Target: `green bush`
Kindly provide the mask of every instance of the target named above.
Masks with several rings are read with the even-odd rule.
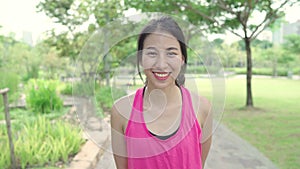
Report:
[[[273,72],[272,68],[253,68],[252,70],[252,74],[255,75],[262,75],[273,76]],[[246,74],[246,68],[226,68],[227,71],[233,71],[237,74]],[[288,74],[288,70],[285,68],[277,68],[277,76],[287,76]]]
[[[299,68],[294,68],[293,70],[293,74],[298,75],[300,75],[300,68],[298,67]]]
[[[73,88],[71,83],[67,83],[63,86],[65,87],[60,91],[61,94],[68,95],[72,95],[73,93]]]
[[[121,97],[126,95],[126,92],[124,90],[116,88],[113,88],[105,86],[101,86],[98,90],[97,88],[96,97],[96,99],[99,103],[100,101],[101,108],[105,110],[109,110],[111,109],[113,104],[115,100]]]
[[[62,99],[58,96],[56,89],[58,85],[57,81],[50,80],[48,81],[42,80],[36,79],[38,80],[30,80],[27,87],[26,102],[27,106],[28,106],[36,113],[49,113],[52,111],[58,111],[62,108],[63,104],[63,103]]]
[[[74,90],[72,90],[72,94],[76,96],[90,96],[94,95],[95,91],[95,81],[93,80],[89,80],[91,81],[88,81],[76,82],[72,84],[74,85],[70,87]]]
[[[78,127],[73,126],[70,124],[61,120],[55,121],[55,123],[44,117],[38,116],[35,120],[31,120],[27,119],[24,123],[16,125],[12,125],[13,129],[13,133],[19,133],[14,136],[15,154],[19,165],[22,169],[30,167],[38,166],[40,167],[46,165],[55,165],[56,162],[61,161],[67,163],[70,156],[74,155],[79,151],[81,146],[84,141],[82,138],[81,131]],[[0,139],[1,143],[0,146],[1,150],[0,157],[0,168],[10,168],[10,156],[8,142],[4,125],[0,125]]]
[[[18,87],[20,80],[18,75],[14,73],[5,71],[0,69],[0,89],[7,88],[11,89],[10,90],[8,94],[10,102],[15,100],[16,98],[17,100],[18,92]],[[0,98],[0,107],[3,107],[3,99],[1,95]]]
[[[191,66],[193,65],[189,66],[191,65],[187,66],[187,68],[186,73],[190,73],[195,74],[193,73],[202,74],[206,74],[207,72],[206,68],[203,66]]]

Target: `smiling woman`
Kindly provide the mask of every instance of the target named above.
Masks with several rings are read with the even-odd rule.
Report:
[[[171,35],[155,32],[151,34],[146,38],[144,42],[144,46],[145,50],[142,51],[142,55],[141,64],[144,70],[144,72],[148,80],[148,87],[154,87],[162,89],[170,85],[170,83],[174,83],[179,74],[181,67],[184,63],[184,56],[182,56],[180,46],[177,40]]]
[[[111,119],[112,133],[112,146],[117,169],[150,169],[154,168],[159,169],[202,169],[204,165],[211,143],[212,116],[210,114],[211,105],[206,98],[190,92],[184,85],[185,79],[184,75],[187,61],[187,50],[183,33],[181,29],[175,21],[169,17],[163,17],[150,21],[141,32],[138,41],[137,57],[139,74],[144,73],[146,77],[145,86],[137,90],[135,94],[128,95],[116,101],[113,107]],[[202,135],[210,136],[204,141],[202,139]]]

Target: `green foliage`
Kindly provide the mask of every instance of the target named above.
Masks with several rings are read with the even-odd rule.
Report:
[[[273,72],[272,68],[253,68],[252,70],[252,74],[255,75],[259,75],[272,76],[274,75]],[[287,76],[288,74],[288,70],[289,69],[285,68],[279,67],[281,68],[277,68],[277,76]],[[235,72],[237,74],[246,74],[246,68],[230,68],[232,69],[227,69],[225,70],[230,70]],[[297,72],[297,69],[296,69],[292,72]]]
[[[81,130],[77,127],[73,126],[66,122],[60,120],[52,121],[42,116],[37,116],[34,120],[24,119],[18,123],[14,123],[13,126],[12,133],[15,133],[14,138],[15,152],[18,164],[22,169],[36,166],[53,165],[59,161],[68,162],[69,157],[77,153],[80,149],[80,147],[83,142]],[[10,156],[7,136],[6,135],[6,130],[4,125],[0,125],[0,138],[1,142],[0,147],[2,152],[0,155],[0,168],[9,168],[10,164]]]
[[[274,45],[270,42],[266,40],[264,40],[254,39],[251,44],[253,48],[254,47],[262,49],[266,49],[274,47],[272,46]],[[240,41],[236,42],[238,45],[240,50],[245,51],[246,51],[245,46],[245,44],[244,40],[238,40]]]
[[[14,39],[14,38],[1,35],[0,36],[0,68],[5,67],[9,64],[9,60],[7,58],[9,57],[10,47],[14,45],[14,44],[18,42]]]
[[[94,45],[91,50],[87,50],[91,53],[86,54],[80,50],[88,47],[84,44],[94,32],[96,30],[100,28],[119,17],[123,16],[124,6],[120,1],[116,0],[104,1],[106,2],[89,0],[77,1],[72,0],[58,1],[47,0],[40,2],[37,6],[38,10],[45,13],[48,16],[64,26],[68,30],[58,35],[53,29],[45,43],[54,48],[58,51],[58,57],[65,57],[69,58],[73,61],[77,61],[78,65],[80,65],[79,69],[80,73],[91,73],[96,72],[98,66],[101,70],[106,69],[106,77],[108,78],[108,71],[119,63],[121,57],[128,56],[122,54],[112,56],[118,59],[117,62],[113,60],[105,60],[105,66],[94,64],[100,62],[95,62],[96,57],[102,56],[107,47],[99,44],[105,44],[113,37],[118,38],[118,34],[116,31],[103,34],[112,37],[103,37],[105,41],[98,40],[102,38],[95,40],[98,44],[89,44]],[[82,29],[82,25],[87,24],[89,25],[87,29],[80,32],[77,31]],[[96,51],[104,52],[101,54],[97,53],[96,56],[92,53]],[[116,53],[124,49],[117,50],[111,53]],[[130,53],[130,50],[125,51]],[[88,18],[94,18],[92,20]],[[73,91],[79,91],[78,89]],[[122,28],[122,26],[117,28]],[[98,49],[103,47],[103,49]]]
[[[55,54],[57,57],[61,57],[70,58],[71,60],[75,60],[79,54],[81,49],[83,48],[84,44],[89,36],[89,34],[82,32],[84,33],[78,32],[74,33],[74,35],[70,37],[68,33],[69,32],[65,32],[58,34],[53,30],[49,33],[49,38],[45,40],[45,43],[49,46],[56,49],[57,52]]]
[[[26,119],[30,119],[32,120],[36,118],[37,114],[33,112],[28,112],[28,110],[26,109],[12,108],[14,109],[10,109],[10,118],[11,120]],[[69,108],[67,107],[63,107],[63,109],[59,111],[54,111],[48,114],[43,114],[44,117],[51,120],[56,119],[61,117],[69,111]],[[4,113],[0,113],[0,120],[5,120],[5,117]]]
[[[63,105],[63,101],[61,99],[58,95],[56,89],[58,85],[58,81],[48,80],[50,81],[42,80],[38,80],[40,79],[36,80],[30,80],[27,87],[26,102],[27,105],[36,113],[40,113],[44,114],[45,113],[49,113],[52,111],[61,109]]]
[[[18,88],[19,82],[20,80],[18,75],[14,73],[5,71],[2,69],[0,69],[0,89],[9,88],[10,90],[8,94],[9,100],[10,102],[16,99],[18,94]],[[3,99],[1,94],[0,99],[0,107],[4,106],[3,105]]]
[[[63,88],[60,92],[61,94],[68,95],[72,95],[73,93],[73,88],[71,83],[66,83]]]
[[[198,65],[200,66],[194,66],[190,65],[192,66],[187,66],[186,73],[197,74],[203,74],[207,73],[207,71],[205,67],[203,66]]]
[[[46,0],[41,2],[37,5],[37,7],[38,11],[42,11],[46,13],[45,14],[51,18],[55,19],[56,22],[69,27],[71,28],[69,29],[74,29],[74,27],[71,27],[74,24],[81,24],[85,21],[83,20],[87,20],[89,18],[83,18],[79,15],[77,13],[73,13],[72,7],[74,6],[74,0],[52,1],[54,0]]]
[[[285,37],[284,48],[290,52],[298,55],[300,54],[300,36],[295,34],[293,35],[289,35]]]
[[[86,79],[86,82],[85,80],[78,82],[74,82],[72,86],[72,94],[76,96],[93,96],[95,92],[95,81],[91,79]]]
[[[35,52],[31,46],[23,42],[20,42],[11,37],[6,37],[2,36],[1,38],[0,36],[0,68],[6,70],[4,69],[9,69],[10,71],[15,73],[19,75],[22,79],[27,80],[31,78],[37,78],[38,76],[38,72],[41,59],[41,58],[37,56]]]
[[[113,88],[105,86],[101,86],[97,91],[96,95],[96,99],[99,103],[100,102],[101,107],[105,110],[109,110],[111,109],[114,102],[115,101],[121,97],[126,95],[126,92],[124,90],[116,88]]]
[[[224,40],[219,38],[217,38],[213,40],[213,43],[215,46],[220,48],[221,46],[224,42]]]
[[[236,43],[230,44],[232,45],[228,45],[224,43],[222,44],[221,44],[220,48],[217,48],[216,51],[217,54],[221,60],[223,66],[226,67],[232,67],[245,65],[243,61],[244,61],[244,57],[243,53],[239,50],[238,51],[238,46]]]
[[[120,2],[116,0],[108,1],[104,3],[99,1],[86,0],[82,1],[78,1],[71,0],[59,1],[45,0],[37,5],[39,12],[44,12],[48,16],[53,19],[57,22],[65,26],[69,30],[59,34],[56,34],[54,30],[50,33],[50,38],[46,42],[51,46],[55,47],[59,51],[59,56],[64,57],[68,57],[74,60],[76,59],[85,42],[93,32],[96,29],[103,26],[117,17],[122,15],[123,10]],[[95,18],[95,22],[90,24],[90,20],[88,29],[81,32],[79,32],[75,29],[80,27],[89,20],[90,17]]]
[[[195,25],[199,26],[199,28],[208,32],[223,32],[224,30],[228,30],[236,33],[245,38],[244,33],[246,33],[248,37],[255,39],[256,35],[260,33],[257,28],[266,28],[274,24],[276,20],[278,20],[283,17],[283,9],[280,7],[288,6],[293,4],[298,0],[292,0],[288,1],[282,0],[275,3],[275,2],[267,0],[261,0],[260,3],[255,3],[255,1],[227,1],[215,0],[217,1],[205,0],[200,2],[198,1],[171,0],[157,1],[153,1],[150,3],[141,3],[137,0],[125,0],[124,4],[128,8],[134,8],[143,12],[163,12],[175,15],[184,18]],[[264,19],[262,24],[252,24],[253,18],[253,14],[257,12],[261,14],[261,17]],[[240,35],[238,30],[243,27],[245,32]],[[252,31],[254,33],[252,36]]]

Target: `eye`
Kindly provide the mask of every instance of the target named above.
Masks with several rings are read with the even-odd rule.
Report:
[[[167,52],[167,56],[172,58],[173,57],[177,56],[178,54],[175,52]]]
[[[153,57],[157,56],[158,55],[157,52],[151,51],[147,52],[146,51],[146,56]]]

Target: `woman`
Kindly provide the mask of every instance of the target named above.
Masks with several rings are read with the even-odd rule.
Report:
[[[145,87],[137,90],[135,94],[129,95],[116,101],[113,107],[111,119],[112,133],[112,146],[116,165],[118,169],[202,169],[209,151],[211,143],[211,133],[212,117],[210,113],[210,104],[208,100],[203,97],[191,93],[183,86],[185,80],[184,76],[187,60],[187,49],[185,43],[183,32],[175,21],[169,17],[162,17],[158,19],[150,21],[140,34],[138,41],[138,50],[137,55],[139,73],[141,70],[141,66],[146,77]]]

